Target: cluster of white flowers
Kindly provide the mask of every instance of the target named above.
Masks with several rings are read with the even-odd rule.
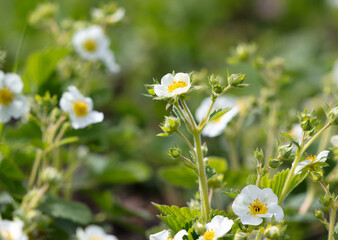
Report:
[[[29,110],[29,105],[27,99],[21,94],[23,87],[23,83],[19,75],[13,73],[9,73],[5,74],[4,72],[0,70],[0,122],[5,123],[9,121],[12,117],[17,119],[25,115]]]
[[[78,228],[76,232],[76,236],[78,240],[118,240],[114,235],[110,235],[106,234],[104,230],[100,227],[95,225],[91,225],[87,227],[84,229]]]
[[[68,86],[68,92],[64,92],[60,100],[60,106],[63,111],[69,114],[71,121],[73,129],[78,129],[83,128],[91,124],[101,122],[103,121],[104,117],[103,113],[99,112],[93,110],[93,103],[92,99],[88,97],[84,97],[78,90],[75,86]]]
[[[23,227],[24,225],[22,221],[18,219],[13,220],[15,221],[5,220],[0,220],[0,239],[5,240],[28,240],[28,236],[23,232]]]
[[[116,73],[120,71],[120,66],[116,63],[113,51],[111,51],[109,47],[110,45],[110,41],[104,32],[101,26],[97,25],[94,25],[87,28],[82,29],[76,32],[73,37],[73,44],[76,51],[83,59],[91,61],[95,61],[97,60],[102,61],[105,65],[108,71],[112,73]]]
[[[231,220],[225,217],[218,215],[211,220],[211,222],[206,224],[205,227],[206,231],[205,232],[202,236],[200,236],[198,240],[216,240],[222,237],[231,230],[233,224],[234,224],[233,220]],[[150,235],[150,240],[170,240],[168,239],[177,240],[183,240],[183,237],[188,235],[187,231],[186,230],[182,230],[177,233],[173,238],[170,237],[170,233],[168,230],[164,230],[160,232],[155,234]]]

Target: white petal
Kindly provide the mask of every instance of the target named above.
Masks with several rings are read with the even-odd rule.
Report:
[[[4,88],[3,87],[4,82],[5,74],[1,69],[0,72],[0,89]]]
[[[190,89],[190,85],[185,86],[187,87],[180,87],[173,90],[173,95],[179,95],[185,93]]]
[[[63,93],[61,98],[60,101],[60,106],[63,111],[68,113],[72,111],[73,111],[73,101],[75,100],[73,95],[71,93],[67,92]]]
[[[200,122],[206,114],[208,110],[211,103],[211,98],[205,98],[201,103],[200,105],[196,111],[196,119]]]
[[[294,171],[295,174],[300,174],[302,169],[308,165],[311,161],[312,160],[304,160],[299,163],[297,165],[295,169],[295,173]]]
[[[150,240],[166,240],[168,239],[170,235],[168,231],[166,230],[164,230],[155,234],[150,235]]]
[[[118,73],[120,70],[120,66],[117,64],[115,60],[114,53],[111,51],[110,50],[108,51],[104,50],[106,51],[102,54],[102,60],[105,65],[107,69],[110,73]]]
[[[215,137],[221,135],[223,133],[226,126],[226,124],[223,124],[220,119],[220,122],[215,122],[217,123],[211,122],[206,125],[202,131],[202,136],[209,137]]]
[[[75,86],[69,86],[68,89],[69,93],[72,94],[72,95],[75,100],[84,98],[83,96]]]
[[[20,95],[17,95],[13,101],[9,106],[9,110],[12,117],[16,119],[17,119],[23,116],[27,113],[29,112],[29,105],[27,100],[24,96]]]
[[[328,157],[329,151],[327,150],[323,150],[325,151],[320,152],[317,157],[315,161],[316,162],[325,162],[327,159],[327,155]]]
[[[95,111],[91,111],[87,116],[79,117],[72,113],[69,114],[71,120],[72,126],[75,129],[85,128],[86,126],[103,121],[104,117],[103,113]]]
[[[284,213],[282,208],[278,205],[271,205],[266,207],[268,207],[268,213],[270,213],[274,215],[275,216],[275,220],[279,222],[281,222],[282,221],[284,217]]]
[[[10,111],[9,113],[9,108],[6,106],[4,106],[0,104],[0,122],[2,123],[6,123],[10,120],[11,116]]]
[[[252,215],[243,215],[245,216],[241,216],[241,220],[242,224],[247,225],[252,225],[256,226],[262,223],[263,221],[263,219],[258,217],[256,217]]]
[[[168,92],[166,87],[162,85],[154,85],[154,90],[155,94],[159,97],[169,97],[173,96],[172,94]]]
[[[331,137],[330,141],[333,146],[337,148],[338,148],[338,135],[335,135]],[[338,86],[338,81],[337,84]]]
[[[85,231],[86,235],[89,239],[92,238],[96,237],[97,238],[104,237],[106,235],[103,229],[103,228],[100,227],[96,225],[88,225],[90,226],[86,227]]]
[[[86,240],[86,235],[83,229],[79,228],[77,228],[76,232],[76,236],[78,240]]]
[[[222,237],[228,232],[229,232],[232,227],[233,223],[234,224],[233,220],[228,219],[227,217],[222,217],[224,216],[216,215],[211,221],[211,222],[205,225],[206,229],[209,231],[213,229],[215,232],[215,239]]]
[[[262,190],[261,190],[258,196],[258,200],[263,203],[272,204],[278,204],[278,198],[274,192],[270,188],[266,188]]]
[[[18,75],[14,73],[8,73],[5,75],[4,82],[4,86],[9,88],[13,93],[21,93],[21,92],[23,88],[23,83],[19,75]]]
[[[161,81],[161,85],[163,86],[167,86],[166,87],[172,84],[174,80],[174,78],[172,74],[169,73],[167,74],[166,75],[162,77]]]
[[[190,78],[189,74],[185,73],[177,73],[176,75],[175,73],[174,80],[174,81],[179,82],[177,81],[182,81],[186,83],[188,85],[190,85]]]
[[[182,230],[178,232],[175,236],[173,240],[183,240],[183,236],[187,236],[188,234],[186,230]]]

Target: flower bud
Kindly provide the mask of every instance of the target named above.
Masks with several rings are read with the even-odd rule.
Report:
[[[168,155],[174,159],[178,158],[180,157],[182,152],[180,148],[176,145],[176,146],[170,148],[169,151]]]
[[[248,234],[243,232],[236,232],[234,236],[234,240],[244,240],[248,239]]]
[[[254,153],[255,158],[260,162],[263,160],[264,156],[263,150],[262,149],[258,149],[258,147]]]
[[[274,239],[278,239],[281,235],[281,230],[279,225],[276,226],[272,225],[269,224],[264,232],[264,235],[269,238]]]
[[[239,74],[231,74],[228,78],[228,84],[234,87],[244,87],[248,85],[244,84],[243,83],[246,77],[246,75],[242,73],[237,73]]]
[[[329,206],[331,202],[331,197],[327,194],[325,194],[324,197],[320,197],[320,199],[324,207],[329,207]]]
[[[170,116],[171,117],[166,116],[165,119],[164,123],[160,126],[164,133],[161,133],[157,135],[160,136],[168,136],[172,134],[177,130],[180,125],[180,120],[179,118]]]
[[[196,221],[193,225],[193,228],[198,235],[203,235],[205,233],[206,229],[204,225],[197,221],[197,223]]]
[[[280,157],[284,160],[288,160],[290,158],[292,151],[293,147],[291,143],[288,145],[283,145],[278,148],[278,150]]]
[[[41,180],[46,183],[51,184],[56,184],[60,182],[62,178],[61,174],[54,168],[52,167],[48,167],[44,169],[41,174]]]
[[[323,219],[324,215],[323,211],[319,209],[317,209],[316,208],[315,213],[316,218],[321,219]]]
[[[338,106],[334,107],[334,108],[330,110],[329,115],[330,122],[333,124],[338,125]]]
[[[54,14],[58,11],[59,7],[57,4],[53,3],[46,2],[39,5],[38,6],[29,17],[29,22],[31,25],[46,24],[46,20],[47,21],[53,18]]]
[[[274,159],[270,158],[269,161],[269,166],[272,168],[278,168],[281,164],[281,163],[278,158],[276,159]]]

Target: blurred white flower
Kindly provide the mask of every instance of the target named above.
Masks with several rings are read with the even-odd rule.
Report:
[[[303,131],[300,125],[301,124],[293,124],[291,128],[290,133],[291,137],[293,137],[299,144],[302,138],[302,135]]]
[[[178,95],[184,94],[185,93],[190,89],[191,85],[190,80],[190,76],[186,73],[178,73],[173,76],[173,75],[169,73],[164,76],[163,76],[161,80],[161,84],[154,85],[154,89],[155,93],[158,97],[172,97]]]
[[[326,162],[329,152],[328,150],[324,150],[317,155],[319,156],[313,155],[315,156],[310,155],[304,160],[298,163],[298,164],[295,169],[295,174],[300,174],[303,168],[304,169],[306,167],[318,162]]]
[[[182,230],[177,233],[172,239],[170,236],[170,234],[168,230],[164,230],[155,234],[150,235],[150,240],[183,240],[183,236],[187,236],[188,234],[186,230]]]
[[[71,120],[72,126],[75,129],[83,128],[91,124],[101,122],[103,121],[104,117],[103,113],[95,111],[93,111],[93,103],[92,99],[88,97],[84,97],[78,90],[75,86],[68,86],[68,92],[64,92],[60,100],[60,106],[63,111],[68,113]]]
[[[27,235],[23,232],[23,227],[24,225],[22,221],[18,219],[13,220],[15,221],[5,220],[0,220],[0,239],[5,240],[28,240],[28,239]]]
[[[215,137],[222,134],[227,125],[238,113],[239,112],[239,108],[236,104],[235,99],[231,97],[218,97],[215,102],[211,112],[218,109],[230,107],[231,109],[225,114],[221,117],[215,120],[208,123],[205,127],[202,132],[202,135],[208,137]],[[198,121],[200,121],[204,118],[208,111],[209,107],[211,103],[211,99],[209,98],[205,98],[207,99],[204,99],[199,107],[196,112],[196,117]]]
[[[101,26],[97,25],[94,25],[87,28],[82,29],[76,32],[73,37],[73,44],[76,51],[82,58],[87,60],[94,61],[99,60],[103,62],[107,68],[109,72],[114,73],[118,72],[120,69],[119,65],[115,62],[115,58],[113,52],[109,48],[110,42],[103,30]]]
[[[233,203],[232,208],[235,214],[241,218],[241,222],[246,225],[258,225],[262,223],[264,218],[270,220],[274,216],[276,221],[281,222],[284,217],[283,209],[278,205],[278,198],[273,192],[270,188],[261,189],[254,185],[249,185],[242,189],[241,193],[237,196]]]
[[[338,8],[338,0],[327,0],[328,5],[329,5],[334,8]]]
[[[110,235],[106,234],[104,230],[100,227],[95,225],[89,225],[91,226],[87,226],[86,229],[82,230],[84,229],[78,228],[76,231],[76,236],[78,240],[118,240],[114,235]]]
[[[224,216],[216,215],[211,221],[211,222],[205,225],[206,231],[203,235],[204,236],[199,237],[198,240],[217,240],[217,239],[222,237],[228,232],[229,232],[232,227],[233,223],[234,224],[233,220],[228,219],[227,217],[222,217]]]
[[[333,146],[337,148],[338,146],[338,135],[335,135],[331,137],[330,141]]]
[[[115,23],[120,21],[124,18],[125,14],[125,9],[123,8],[118,8],[115,13],[112,14],[107,17],[108,23]]]
[[[0,70],[0,122],[5,123],[9,121],[11,117],[17,119],[21,117],[26,114],[29,110],[29,105],[27,100],[21,93],[23,87],[23,83],[19,75],[13,73],[9,73],[5,74],[4,72]]]

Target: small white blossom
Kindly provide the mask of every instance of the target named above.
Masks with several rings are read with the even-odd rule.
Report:
[[[227,217],[222,217],[224,216],[216,215],[211,221],[211,222],[205,225],[206,231],[203,235],[204,236],[200,236],[198,240],[217,240],[217,239],[222,237],[226,235],[225,234],[229,232],[232,227],[233,223],[234,224],[233,220],[228,219]]]
[[[302,139],[302,135],[303,131],[300,125],[301,124],[293,124],[290,131],[290,135],[298,142],[300,143],[301,139]]]
[[[24,225],[22,221],[18,219],[13,220],[15,221],[5,220],[0,220],[0,239],[5,240],[28,240],[28,236],[23,232],[23,227]]]
[[[310,155],[304,160],[298,163],[298,164],[295,169],[295,174],[300,174],[303,168],[304,169],[306,167],[318,162],[326,162],[329,152],[328,150],[324,150],[317,155],[319,156],[313,155],[315,156]]]
[[[161,82],[161,84],[154,85],[154,89],[155,93],[158,97],[172,97],[178,95],[184,94],[185,93],[190,89],[191,85],[190,81],[190,77],[188,74],[184,73],[178,73],[173,76],[173,75],[169,73],[162,77]]]
[[[68,86],[68,92],[64,92],[60,100],[60,106],[63,111],[68,113],[71,120],[72,126],[75,129],[83,128],[91,124],[101,122],[103,121],[104,117],[103,113],[95,111],[93,111],[93,103],[92,99],[88,97],[84,97],[78,90],[75,86]]]
[[[237,106],[234,98],[230,97],[218,97],[215,102],[213,107],[211,113],[215,110],[229,107],[231,108],[228,112],[221,117],[215,120],[208,123],[205,127],[202,132],[202,135],[208,137],[215,137],[221,135],[224,131],[228,123],[237,115],[239,111],[239,107]],[[208,111],[209,107],[211,103],[211,99],[209,98],[205,98],[207,99],[204,99],[199,107],[196,112],[196,117],[198,121],[200,121],[204,118]]]
[[[118,8],[115,13],[112,14],[108,16],[108,23],[115,23],[120,21],[124,18],[125,14],[125,9],[123,8]]]
[[[261,189],[254,185],[249,185],[242,189],[241,193],[237,196],[233,203],[232,208],[235,214],[241,218],[241,222],[245,225],[258,225],[262,223],[264,218],[270,221],[273,215],[276,221],[281,222],[284,217],[283,209],[278,205],[278,198],[273,192],[270,188]]]
[[[175,238],[171,238],[168,230],[164,230],[155,234],[150,235],[150,240],[183,240],[183,237],[188,235],[188,234],[186,230],[182,230],[177,233],[174,237]]]
[[[337,148],[338,146],[338,135],[335,135],[331,137],[330,141],[333,146]]]
[[[23,83],[19,75],[13,73],[9,73],[5,74],[4,72],[0,70],[0,122],[5,123],[9,121],[11,117],[17,119],[21,117],[26,114],[29,110],[29,105],[27,99],[21,94],[23,87]]]
[[[100,227],[95,225],[89,225],[91,226],[87,226],[86,229],[82,230],[84,229],[78,228],[76,231],[76,236],[78,240],[118,240],[114,235],[110,235],[106,234],[104,230]]]
[[[120,69],[119,65],[115,62],[115,58],[113,52],[109,48],[110,42],[103,30],[101,26],[95,25],[82,29],[76,32],[73,37],[73,44],[76,51],[82,58],[87,60],[94,61],[99,60],[103,62],[107,68],[109,72],[115,73],[119,71]]]

